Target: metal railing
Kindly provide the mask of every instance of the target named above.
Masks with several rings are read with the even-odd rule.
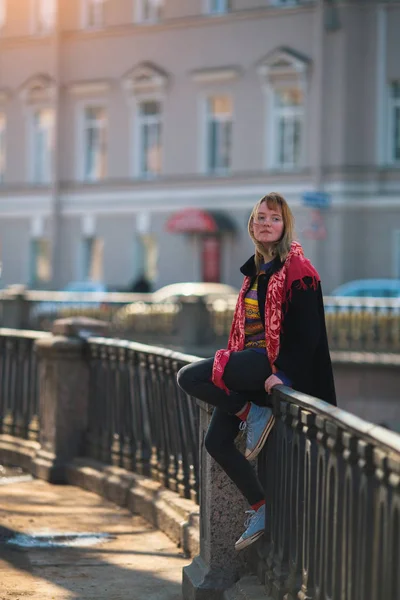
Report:
[[[145,331],[152,332],[156,327],[163,332],[171,333],[173,329],[173,317],[178,311],[177,303],[158,303],[153,300],[152,294],[121,293],[113,292],[57,292],[26,290],[20,297],[8,299],[7,292],[0,293],[0,301],[3,306],[9,302],[21,302],[23,325],[39,330],[50,330],[53,322],[58,319],[70,317],[85,316],[102,320],[113,324],[116,331]]]
[[[210,349],[224,346],[227,342],[237,298],[234,294],[212,299],[206,295],[193,298],[198,303],[197,318],[192,309],[189,317],[182,316],[182,299],[177,298],[168,302],[158,302],[152,294],[51,292],[27,290],[18,295],[7,290],[0,293],[0,316],[3,312],[2,322],[4,326],[49,331],[55,319],[68,317],[85,316],[103,320],[110,324],[110,337],[184,349],[189,345],[191,353],[195,347],[204,345],[204,332],[209,331],[207,345]],[[400,353],[400,299],[324,297],[327,331],[331,350],[344,351]],[[201,305],[206,307],[207,317],[202,316]],[[187,339],[191,340],[191,344],[184,344]],[[202,326],[196,328],[202,318]]]
[[[341,297],[324,297],[328,338],[332,350],[400,353],[400,299],[365,298],[351,297],[347,298]]]
[[[179,388],[176,381],[176,373],[185,363],[194,362],[197,358],[131,342],[92,338],[88,342],[90,369],[90,400],[88,428],[86,442],[86,453],[89,457],[152,477],[166,487],[198,502],[199,474],[198,457],[199,431],[198,422],[198,408],[194,400],[188,398]]]
[[[199,477],[198,451],[199,437],[199,410],[195,401],[188,398],[177,385],[176,374],[183,365],[195,361],[199,358],[133,342],[101,338],[90,338],[87,344],[87,354],[85,358],[88,362],[90,378],[88,421],[85,452],[87,456],[151,477],[182,496],[198,501]],[[35,441],[39,439],[39,410],[38,367],[34,343],[40,338],[51,337],[51,333],[0,329],[0,433]]]
[[[259,459],[259,474],[265,486],[267,505],[267,535],[253,556],[253,569],[265,584],[268,597],[316,600],[328,598],[335,600],[377,600],[400,598],[400,436],[381,427],[374,425],[316,399],[292,392],[279,391],[274,396],[274,412],[277,418],[275,427]]]
[[[273,407],[276,423],[258,462],[259,475],[265,488],[267,508],[266,535],[250,554],[251,571],[257,574],[269,597],[302,600],[379,600],[400,598],[400,436],[309,396],[282,387],[273,393]],[[90,377],[89,413],[84,455],[152,477],[170,489],[198,502],[199,480],[199,409],[194,399],[187,397],[177,385],[176,374],[179,368],[199,358],[131,342],[92,337],[88,339],[84,359],[88,361]],[[0,329],[0,432],[28,439],[37,439],[38,389],[35,340],[50,334]],[[44,386],[49,375],[46,368],[42,373]]]
[[[26,439],[37,440],[39,431],[38,382],[38,369],[34,344],[37,339],[49,336],[50,334],[32,331],[21,331],[5,329],[0,329],[0,433],[7,434]]]
[[[24,329],[32,329],[42,331],[50,331],[55,320],[65,318],[82,316],[97,319],[109,323],[111,336],[148,342],[154,342],[158,339],[171,338],[175,335],[177,328],[177,318],[181,305],[177,302],[156,302],[151,294],[122,293],[112,292],[56,292],[19,289],[17,286],[0,292],[0,322],[3,326]]]
[[[354,297],[332,297],[324,296],[327,332],[331,350],[344,351],[400,353],[400,299],[390,299]],[[236,297],[229,297],[208,303],[214,332],[228,337],[236,302]]]

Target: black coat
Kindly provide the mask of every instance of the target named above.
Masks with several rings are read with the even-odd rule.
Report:
[[[321,285],[319,282],[316,290],[312,283],[311,277],[306,277],[303,281],[304,285],[300,286],[299,282],[293,281],[290,297],[283,306],[283,319],[280,340],[280,347],[279,354],[274,365],[291,380],[293,389],[321,399],[336,406],[336,396],[325,322],[325,317]],[[258,301],[260,313],[264,326],[265,305],[268,282],[271,275],[283,266],[279,259],[275,259],[265,275],[260,275],[258,283]],[[244,275],[252,277],[252,284],[256,276],[256,267],[253,255],[242,267],[241,271]]]

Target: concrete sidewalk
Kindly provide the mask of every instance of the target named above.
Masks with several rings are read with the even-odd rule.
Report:
[[[122,509],[95,494],[70,486],[55,486],[39,480],[29,482],[11,483],[0,487],[0,600],[22,600],[26,598],[37,600],[105,599],[110,600],[140,599],[153,600],[179,600],[181,595],[182,568],[190,562],[163,533],[156,530],[141,517],[132,515],[128,510]],[[30,534],[67,534],[76,533],[109,534],[109,538],[95,545],[84,547],[20,547],[10,544],[11,537],[17,533]]]

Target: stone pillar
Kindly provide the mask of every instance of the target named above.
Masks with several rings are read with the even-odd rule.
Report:
[[[203,298],[198,296],[183,296],[178,299],[181,304],[181,309],[177,316],[178,343],[185,348],[193,348],[213,343],[214,335],[211,325],[210,314]]]
[[[89,335],[104,335],[108,329],[108,323],[82,317],[57,320],[53,326],[53,336],[36,341],[39,365],[39,409],[40,429],[39,442],[41,447],[33,461],[34,473],[37,477],[53,483],[65,483],[65,466],[82,452],[87,423],[89,396],[89,367],[85,354],[85,338]]]
[[[247,502],[227,476],[212,458],[208,454],[204,447],[204,438],[207,430],[211,415],[210,407],[204,403],[199,401],[200,409],[200,555],[194,558],[191,564],[183,569],[183,581],[182,588],[183,600],[218,600],[222,598],[223,592],[229,588],[240,576],[246,572],[246,549],[238,554],[233,546],[244,530],[245,510],[249,509]]]
[[[1,327],[15,329],[29,329],[29,303],[26,297],[26,287],[23,285],[14,285],[8,287],[3,294],[2,306],[3,306]]]

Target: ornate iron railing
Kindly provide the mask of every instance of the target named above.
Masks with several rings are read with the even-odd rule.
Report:
[[[199,359],[158,348],[130,342],[91,337],[88,342],[90,369],[90,401],[86,453],[90,457],[150,476],[183,496],[198,501],[199,470],[198,461],[198,408],[194,400],[189,400],[176,383],[176,373],[183,365]]]
[[[326,296],[324,300],[325,306],[327,331],[331,350],[346,351],[379,352],[400,353],[400,299],[330,297]],[[218,299],[208,304],[213,328],[216,335],[223,336],[229,335],[232,320],[236,302],[236,298],[230,296],[223,299]]]
[[[7,434],[26,439],[37,440],[39,430],[38,413],[38,371],[34,344],[37,339],[49,336],[50,334],[32,331],[22,331],[6,329],[0,329],[0,433]]]
[[[24,329],[50,330],[55,319],[68,317],[87,316],[108,322],[110,326],[109,336],[168,347],[203,355],[203,347],[207,347],[207,355],[225,345],[229,334],[238,295],[222,295],[213,299],[206,294],[193,297],[190,305],[184,297],[162,302],[156,300],[156,294],[53,292],[11,289],[0,292],[0,317],[4,326]],[[356,297],[327,297],[323,298],[325,303],[327,331],[331,350],[344,351],[400,353],[400,299]]]
[[[253,555],[253,567],[266,589],[268,598],[298,600],[378,600],[400,598],[400,436],[381,427],[373,425],[316,399],[293,392],[274,392],[274,410],[277,420],[272,434],[259,459],[259,474],[265,484],[268,511],[266,536]]]
[[[277,419],[271,435],[258,460],[259,474],[265,488],[267,507],[266,536],[250,550],[251,572],[256,572],[269,597],[281,600],[380,600],[400,598],[400,436],[311,397],[281,387],[273,393],[273,410]],[[183,496],[198,501],[199,479],[199,416],[196,402],[185,395],[177,386],[176,373],[183,365],[199,360],[195,357],[135,343],[102,338],[88,338],[87,357],[90,375],[90,397],[85,454],[90,457],[150,476]],[[0,329],[0,432],[28,439],[37,439],[38,387],[34,341],[50,334]]]

